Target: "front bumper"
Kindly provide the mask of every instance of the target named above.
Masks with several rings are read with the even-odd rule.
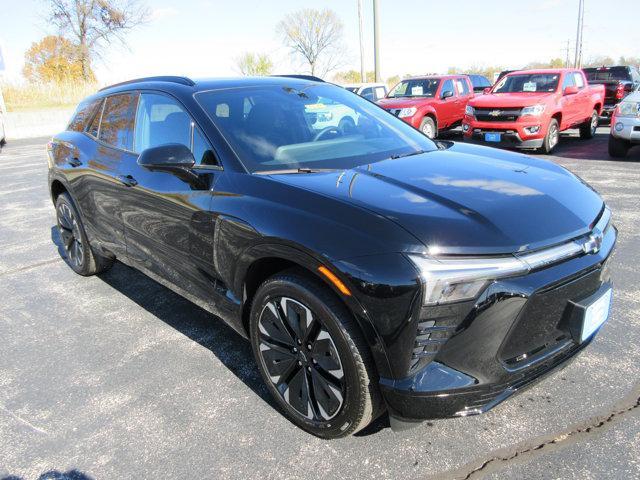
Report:
[[[614,227],[609,227],[603,239],[602,247],[596,254],[586,254],[520,277],[500,280],[491,285],[477,301],[472,303],[464,315],[458,317],[458,325],[438,328],[450,328],[450,335],[440,335],[441,345],[430,362],[416,373],[401,380],[381,379],[380,384],[390,415],[394,422],[417,422],[428,419],[473,415],[486,412],[511,396],[567,364],[592,341],[593,336],[581,342],[576,338],[574,306],[610,288],[608,269],[606,263],[614,247],[617,234]],[[437,310],[431,315],[437,326],[440,319],[454,312],[453,307],[430,307]],[[459,305],[455,310],[458,316],[461,311]]]
[[[613,116],[611,123],[611,135],[616,138],[623,139],[636,144],[640,144],[640,117],[621,117]]]
[[[526,122],[521,119],[516,122],[493,122],[479,121],[467,115],[463,122],[463,132],[465,141],[491,146],[524,149],[537,149],[542,147],[546,133],[545,121],[541,118],[537,117],[526,117]],[[487,142],[485,139],[485,133],[501,133],[501,142]],[[538,131],[534,133],[529,133],[528,128],[537,127]]]

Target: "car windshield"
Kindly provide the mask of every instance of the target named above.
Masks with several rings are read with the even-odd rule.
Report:
[[[411,97],[434,97],[440,83],[440,79],[431,78],[433,79],[414,79],[404,80],[397,84],[389,94],[388,98]]]
[[[543,74],[534,73],[530,74],[513,74],[503,77],[494,88],[492,93],[524,93],[547,92],[554,92],[557,90],[560,74],[556,73]]]
[[[327,84],[292,84],[290,85],[269,85],[204,91],[196,94],[196,99],[250,172],[258,173],[275,173],[300,169],[346,169],[398,156],[437,149],[434,143],[404,122],[368,101],[339,87]]]
[[[602,68],[593,68],[583,69],[587,77],[588,81],[632,81],[631,76],[628,69],[624,67],[606,67]]]

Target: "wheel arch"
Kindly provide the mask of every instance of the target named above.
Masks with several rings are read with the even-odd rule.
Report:
[[[265,280],[274,275],[289,269],[296,268],[313,278],[317,279],[331,290],[335,297],[344,305],[354,318],[367,342],[378,372],[386,372],[389,368],[389,362],[387,356],[378,349],[371,346],[379,344],[380,339],[359,300],[352,294],[348,296],[341,293],[334,283],[318,271],[318,267],[324,266],[353,292],[356,288],[350,288],[349,283],[345,276],[326,259],[322,259],[299,248],[288,245],[270,243],[253,246],[243,253],[237,264],[234,283],[234,291],[241,293],[241,307],[240,312],[242,325],[248,338],[249,336],[249,323],[252,300],[258,288]]]

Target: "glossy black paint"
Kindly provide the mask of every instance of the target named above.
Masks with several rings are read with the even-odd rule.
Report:
[[[196,91],[268,84],[307,84],[306,79],[264,78],[190,82],[152,81],[130,82],[100,91],[94,99],[120,92],[160,92],[179,100],[208,140],[219,165],[163,167],[135,153],[110,147],[79,131],[65,131],[55,136],[50,145],[50,186],[53,198],[63,190],[70,194],[83,219],[92,246],[144,272],[222,318],[242,335],[247,336],[247,306],[259,283],[271,274],[296,265],[321,278],[345,303],[358,322],[371,349],[389,409],[394,416],[413,420],[455,414],[451,405],[467,406],[489,386],[514,379],[500,360],[500,348],[523,308],[535,292],[589,270],[599,269],[615,243],[615,231],[599,255],[589,255],[515,279],[496,282],[475,302],[436,308],[421,307],[422,284],[416,269],[405,254],[436,248],[447,254],[505,254],[552,245],[587,233],[604,207],[601,198],[572,174],[553,164],[514,153],[462,144],[443,144],[443,149],[405,158],[388,160],[348,170],[307,174],[250,175],[194,98]],[[419,328],[426,319],[441,330],[442,347],[427,361],[415,365],[410,358]],[[353,295],[345,296],[316,269],[324,264],[345,283]],[[439,383],[433,367],[440,364],[460,374],[460,383]],[[459,398],[449,404],[420,402],[426,398]],[[583,290],[574,293],[578,299],[594,292]],[[476,388],[468,393],[466,381]]]

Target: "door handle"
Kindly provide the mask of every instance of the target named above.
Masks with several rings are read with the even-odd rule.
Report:
[[[118,175],[117,174],[116,179],[123,184],[128,187],[132,187],[137,185],[139,183],[130,175]]]
[[[79,167],[83,164],[82,163],[78,157],[72,157],[67,160],[67,163],[72,167]]]

